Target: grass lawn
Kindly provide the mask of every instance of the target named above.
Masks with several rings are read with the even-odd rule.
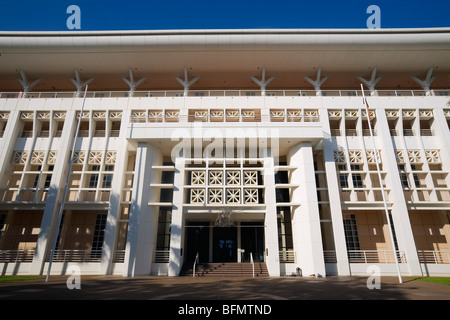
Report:
[[[428,281],[428,282],[439,283],[443,284],[450,285],[450,277],[413,277],[409,279],[415,280]]]
[[[46,278],[43,276],[0,276],[0,283],[4,283],[9,282],[27,280],[33,279]]]

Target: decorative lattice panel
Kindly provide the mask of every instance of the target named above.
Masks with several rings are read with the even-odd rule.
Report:
[[[343,150],[335,150],[334,153],[334,161],[337,163],[344,163],[346,162],[345,151]]]
[[[366,153],[368,163],[373,164],[375,164],[377,160],[379,164],[380,162],[381,164],[381,157],[380,150],[376,150],[378,151],[376,153],[375,150],[367,150]]]
[[[241,176],[240,174],[241,172],[237,170],[228,170],[226,173],[226,181],[227,185],[240,185],[240,180]]]
[[[425,150],[425,155],[428,162],[434,164],[438,164],[441,162],[439,152],[439,150]]]
[[[74,152],[74,153],[73,157],[72,162],[76,164],[84,164],[86,159],[86,153],[83,151],[79,151],[81,152]]]
[[[413,163],[422,163],[422,157],[420,151],[421,150],[408,150],[408,157],[410,162]]]
[[[117,155],[117,152],[115,151],[107,151],[106,154],[105,160],[105,164],[110,165],[111,165],[115,164]]]
[[[251,189],[248,188],[244,189],[244,203],[249,204],[257,204],[258,202],[258,189]]]
[[[211,204],[222,204],[224,199],[223,198],[223,189],[216,189],[210,188],[208,192],[208,197],[209,201],[207,201]]]
[[[89,158],[88,163],[96,165],[97,164],[101,164],[103,153],[104,152],[98,151],[91,151],[89,154]]]
[[[25,164],[27,160],[28,156],[28,152],[24,151],[22,152],[14,152],[13,159],[13,164]]]
[[[215,170],[213,171],[209,171],[209,185],[223,185],[223,171]]]
[[[56,163],[57,151],[50,151],[48,156],[47,163],[50,165],[54,165]]]
[[[241,202],[241,189],[235,188],[228,188],[226,191],[226,203],[229,204],[240,204]]]
[[[350,163],[354,163],[359,164],[363,163],[363,154],[361,150],[349,150],[349,157]]]
[[[194,204],[201,204],[205,203],[205,189],[191,189],[190,202]]]
[[[192,171],[191,176],[191,184],[194,185],[205,185],[206,183],[206,172],[204,171]]]
[[[257,171],[250,171],[246,170],[245,172],[244,170],[244,185],[257,185],[258,183],[258,178]]]
[[[33,151],[32,154],[31,158],[30,163],[36,165],[41,165],[44,163],[45,159],[45,155],[46,155],[44,151]]]

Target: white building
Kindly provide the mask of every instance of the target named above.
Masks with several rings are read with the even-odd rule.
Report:
[[[94,32],[1,32],[0,42],[0,268],[3,274],[46,274],[52,257],[52,274],[64,274],[71,263],[79,266],[83,274],[164,275],[176,276],[192,266],[198,253],[198,262],[262,263],[271,275],[367,275],[367,268],[376,264],[384,275],[396,275],[393,241],[401,275],[450,275],[450,107],[449,103],[450,52],[450,29],[377,30],[211,30]],[[359,84],[364,83],[374,135],[373,145]],[[385,213],[382,185],[395,236],[392,242]],[[376,165],[377,154],[382,178],[381,186]],[[84,100],[85,84],[89,87]]]

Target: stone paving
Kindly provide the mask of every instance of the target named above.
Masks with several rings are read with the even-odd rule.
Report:
[[[367,278],[338,276],[322,278],[281,277],[258,278],[186,277],[140,277],[128,278],[120,276],[80,276],[80,289],[68,289],[67,282],[68,276],[51,276],[48,283],[43,279],[28,280],[5,283],[0,283],[0,300],[129,300],[230,300],[256,301],[261,300],[380,300],[450,300],[450,286],[405,278],[401,285],[396,277],[381,277],[380,289],[367,289]]]

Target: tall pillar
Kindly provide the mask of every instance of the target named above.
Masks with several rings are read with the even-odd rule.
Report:
[[[103,274],[108,274],[112,273],[112,268],[118,233],[118,228],[120,216],[120,205],[122,189],[124,181],[124,176],[123,172],[126,170],[128,153],[127,151],[128,143],[126,136],[126,127],[128,123],[128,118],[125,112],[122,112],[122,121],[121,121],[119,145],[115,146],[117,147],[116,162],[114,168],[114,176],[112,184],[110,200],[110,207],[108,213],[105,229],[104,243],[102,249],[101,272]]]
[[[322,127],[328,136],[323,139],[323,147],[324,163],[326,174],[326,178],[328,189],[329,204],[332,223],[333,234],[338,275],[350,275],[350,271],[348,259],[346,242],[343,222],[342,209],[340,195],[340,186],[337,176],[336,167],[334,159],[334,150],[337,149],[337,145],[336,140],[331,137],[331,131],[329,122],[327,109],[322,109],[321,116]]]
[[[378,147],[382,150],[381,154],[382,160],[383,170],[388,173],[386,183],[390,183],[389,202],[392,202],[391,214],[399,250],[405,252],[410,275],[421,275],[421,270],[410,221],[407,204],[406,204],[398,170],[395,151],[390,134],[389,128],[386,115],[384,108],[376,108],[376,115],[377,121],[376,123],[379,140],[382,144]]]
[[[185,160],[183,156],[175,159],[174,189],[173,196],[173,200],[172,219],[170,231],[170,248],[169,259],[168,276],[179,276],[183,262],[183,257],[182,253],[183,249],[183,239],[184,235],[183,222],[183,206],[184,184],[184,175]]]
[[[325,265],[324,261],[320,222],[314,169],[312,144],[308,142],[303,142],[291,148],[288,153],[289,166],[298,167],[291,174],[291,184],[297,184],[300,186],[293,190],[291,201],[300,202],[300,206],[296,207],[293,211],[292,227],[294,250],[296,254],[297,263],[302,270],[302,275],[307,275],[314,274],[318,276],[325,276]]]
[[[44,268],[46,258],[52,249],[56,234],[60,208],[62,204],[63,191],[67,177],[73,143],[75,143],[74,138],[77,126],[76,115],[76,110],[67,111],[60,143],[48,193],[40,228],[30,274],[40,274],[48,272]]]
[[[277,213],[276,200],[275,183],[274,160],[272,155],[266,155],[264,159],[264,167],[265,201],[266,207],[265,220],[264,222],[265,226],[264,230],[266,263],[268,271],[270,276],[280,276],[280,266],[279,249],[278,236]]]
[[[14,146],[20,130],[21,130],[20,121],[20,111],[10,111],[7,122],[2,139],[0,139],[0,150],[3,150],[0,153],[0,178],[2,178],[6,171],[10,170],[11,166],[11,161],[13,154]]]
[[[152,170],[152,165],[158,165],[162,163],[162,157],[159,151],[145,143],[139,142],[137,148],[132,197],[131,202],[124,266],[123,274],[129,276],[149,275],[151,271],[151,266],[156,246],[158,212],[156,207],[147,205],[151,201],[158,201],[159,193],[149,187],[151,183],[159,182],[160,178],[160,173],[156,170]]]

